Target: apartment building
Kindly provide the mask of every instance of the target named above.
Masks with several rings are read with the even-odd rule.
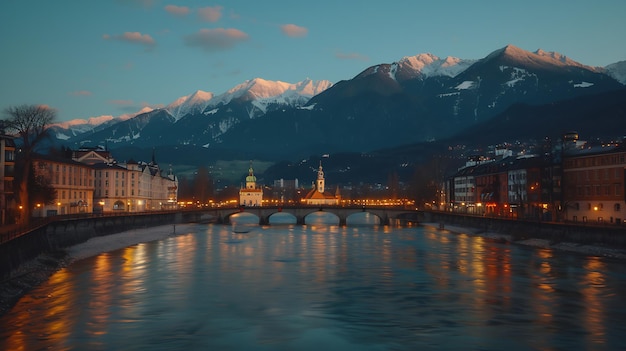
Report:
[[[623,142],[619,144],[569,149],[564,152],[563,161],[563,190],[565,219],[570,221],[619,224],[626,223],[625,183],[626,163],[626,146]]]
[[[47,204],[42,201],[35,201],[33,210],[31,209],[32,216],[37,217],[44,217],[58,215],[93,213],[94,171],[92,167],[88,165],[66,158],[54,155],[36,155],[33,160],[33,169],[36,177],[43,177],[50,187],[52,187],[56,193],[56,197],[52,204]]]
[[[14,138],[8,135],[0,134],[0,225],[11,224],[15,222],[17,214],[16,211],[16,204],[14,196],[14,190],[15,156],[15,147]]]

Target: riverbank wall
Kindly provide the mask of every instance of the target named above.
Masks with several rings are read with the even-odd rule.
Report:
[[[626,248],[626,225],[600,225],[580,223],[564,223],[505,219],[499,218],[458,214],[446,212],[423,212],[423,222],[429,222],[438,223],[445,228],[445,224],[477,229],[476,233],[491,232],[511,235],[514,241],[529,239],[542,239],[547,240],[552,244],[564,242],[568,242],[586,245],[600,245],[609,247]]]
[[[8,279],[23,263],[32,260],[45,253],[52,254],[58,253],[65,248],[82,243],[94,237],[102,236],[134,229],[151,227],[168,224],[174,224],[191,221],[189,217],[179,212],[165,213],[161,212],[153,214],[142,214],[107,216],[77,219],[53,221],[32,230],[27,233],[0,245],[0,281]]]

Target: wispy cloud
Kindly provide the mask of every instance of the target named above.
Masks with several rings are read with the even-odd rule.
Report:
[[[79,90],[81,91],[77,91],[69,92],[69,95],[74,96],[91,96],[92,94],[92,92],[85,90]]]
[[[169,13],[175,16],[182,17],[188,15],[190,12],[190,8],[185,6],[167,5],[166,7],[165,5],[165,10]]]
[[[134,44],[139,44],[144,46],[147,50],[151,49],[156,46],[156,42],[150,35],[146,34],[142,34],[139,32],[126,32],[121,35],[114,35],[104,34],[102,39],[109,40],[113,40],[122,41]]]
[[[303,37],[307,35],[308,33],[308,29],[294,24],[285,24],[280,27],[282,32],[286,35],[290,37]]]
[[[336,52],[334,57],[344,60],[350,60],[365,61],[369,61],[369,57],[366,56],[358,53],[352,53]]]
[[[245,41],[250,37],[246,33],[237,29],[232,29],[216,28],[214,29],[202,29],[198,32],[184,37],[184,41],[187,46],[194,47],[199,47],[207,51],[211,51],[211,52],[229,49],[233,47],[238,43]]]
[[[217,6],[213,7],[206,7],[198,9],[198,15],[201,20],[209,22],[217,22],[221,17],[223,8],[220,6]]]
[[[110,104],[122,107],[125,107],[134,105],[134,104],[133,100],[123,100],[119,99],[121,100],[110,100],[109,102]]]
[[[155,4],[155,0],[117,0],[117,2],[124,4],[131,5],[135,5],[140,6],[145,8],[149,8],[153,6]]]

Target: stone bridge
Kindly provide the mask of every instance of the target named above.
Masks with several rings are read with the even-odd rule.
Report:
[[[270,223],[270,217],[278,213],[287,213],[292,215],[296,220],[296,224],[306,224],[306,217],[310,214],[318,212],[325,212],[333,214],[339,218],[339,225],[346,225],[346,221],[349,216],[358,213],[366,212],[378,217],[381,225],[388,225],[397,220],[402,220],[417,221],[422,217],[421,212],[414,209],[410,209],[402,207],[368,207],[320,206],[264,206],[262,207],[241,207],[225,208],[203,209],[192,212],[197,213],[202,213],[204,216],[209,215],[211,219],[219,223],[229,223],[232,215],[243,213],[249,213],[259,217],[259,224],[264,225]]]

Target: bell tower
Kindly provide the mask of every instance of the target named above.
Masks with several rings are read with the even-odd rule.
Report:
[[[321,162],[321,160],[320,159],[320,164],[318,170],[318,174],[316,182],[316,187],[318,192],[323,193],[324,193],[325,189],[325,183],[324,174]]]

